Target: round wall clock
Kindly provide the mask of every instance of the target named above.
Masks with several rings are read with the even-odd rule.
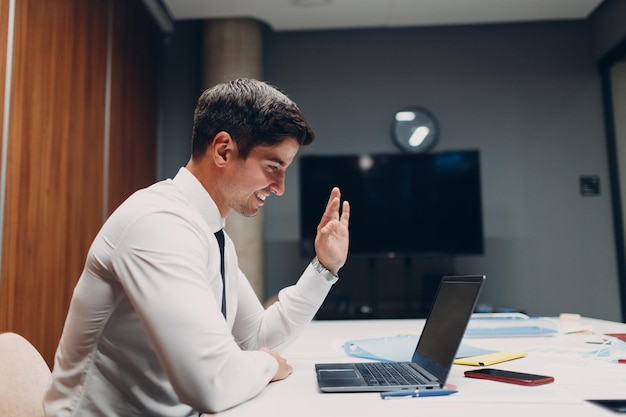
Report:
[[[392,140],[402,151],[415,153],[420,152],[425,152],[433,148],[437,141],[439,132],[438,124],[434,116],[428,110],[414,106],[409,106],[402,109],[395,113],[392,123]]]

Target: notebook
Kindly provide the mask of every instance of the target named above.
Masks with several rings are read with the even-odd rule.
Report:
[[[423,389],[442,388],[445,384],[468,323],[477,301],[485,276],[480,275],[443,277],[439,285],[437,292],[411,360],[407,362],[367,362],[345,363],[315,363],[318,387],[321,392],[377,392],[407,389]]]

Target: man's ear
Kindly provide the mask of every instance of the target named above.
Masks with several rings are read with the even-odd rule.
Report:
[[[214,161],[217,166],[224,166],[227,162],[232,157],[235,145],[233,140],[229,133],[224,131],[219,131],[216,135],[213,140],[211,146],[212,157]]]

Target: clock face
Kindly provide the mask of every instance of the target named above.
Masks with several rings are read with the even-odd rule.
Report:
[[[436,144],[438,136],[438,125],[436,120],[432,114],[423,108],[413,106],[404,108],[395,113],[392,123],[392,138],[395,144],[402,150],[406,152],[425,152],[431,149]]]

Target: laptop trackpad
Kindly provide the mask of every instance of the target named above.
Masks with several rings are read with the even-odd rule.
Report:
[[[328,369],[326,370],[319,370],[319,377],[325,379],[353,379],[358,380],[359,378],[357,372],[353,369]]]

